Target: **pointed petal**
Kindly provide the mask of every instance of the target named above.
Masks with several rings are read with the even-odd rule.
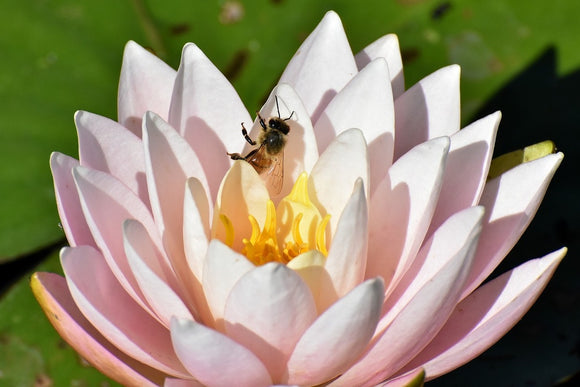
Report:
[[[203,273],[203,289],[216,326],[219,330],[223,331],[224,325],[223,318],[227,300],[233,287],[243,275],[254,268],[254,265],[242,255],[235,252],[217,240],[212,240],[209,245]]]
[[[101,255],[91,247],[81,246],[74,248],[64,248],[61,253],[61,261],[69,289],[76,304],[83,314],[100,333],[121,350],[142,363],[172,375],[186,378],[187,374],[176,357],[170,344],[169,331],[149,315],[126,294],[111,274]]]
[[[293,185],[301,173],[311,171],[319,156],[318,153],[317,142],[309,115],[296,91],[289,84],[279,84],[274,89],[260,111],[260,116],[266,120],[270,117],[290,118],[286,122],[290,127],[290,131],[287,137],[287,142],[284,148],[284,178],[282,191],[275,197],[283,197],[290,193]],[[250,137],[256,141],[263,130],[258,119],[256,119],[250,131]],[[255,147],[246,143],[243,152],[245,156]],[[277,97],[280,114],[278,114],[276,102]]]
[[[168,116],[169,108],[176,72],[157,57],[133,41],[129,41],[125,47],[121,72],[118,95],[118,122],[129,129],[138,136],[141,136],[141,127],[142,118],[146,111],[154,111],[166,120]]]
[[[230,159],[226,156],[226,152],[234,152],[243,147],[244,139],[236,128],[240,128],[240,122],[251,122],[250,117],[240,98],[231,84],[225,77],[211,62],[196,45],[189,43],[184,46],[180,66],[178,71],[172,98],[168,122],[184,137],[198,156],[207,175],[212,198],[215,198],[222,178],[231,165]]]
[[[377,188],[371,200],[369,220],[369,250],[366,277],[382,276],[390,292],[410,265],[422,243],[436,205],[441,185],[450,140],[444,136],[416,146],[393,164],[385,178]]]
[[[231,386],[250,387],[269,386],[272,382],[267,370],[257,357],[250,351],[229,338],[213,330],[193,321],[173,319],[171,326],[171,336],[175,350],[183,364],[194,377],[206,386]]]
[[[331,279],[331,289],[322,289],[321,297],[328,300],[327,306],[336,300],[335,296],[341,298],[363,281],[365,275],[367,252],[367,242],[368,234],[367,230],[368,212],[366,198],[362,181],[360,178],[355,184],[352,195],[340,217],[334,237],[325,264],[325,268]],[[329,297],[323,293],[331,293]]]
[[[358,179],[361,177],[368,197],[369,167],[366,142],[361,131],[357,129],[351,129],[343,132],[331,143],[315,165],[309,178],[308,192],[311,199],[325,217],[326,213],[331,215],[329,225],[331,236],[335,233],[339,218],[352,193],[352,188]]]
[[[153,215],[167,251],[170,257],[184,255],[183,244],[183,215],[184,189],[188,177],[195,177],[199,179],[207,193],[209,193],[204,171],[196,154],[182,137],[170,126],[158,116],[151,112],[147,112],[144,119],[143,134],[143,140],[146,156],[146,172]]]
[[[85,318],[80,312],[74,302],[67,287],[65,279],[58,275],[51,273],[35,273],[31,279],[31,286],[34,294],[51,323],[63,339],[77,351],[82,358],[87,360],[90,364],[109,377],[121,384],[126,385],[155,386],[159,385],[164,375],[158,371],[144,365],[120,351],[104,338]]]
[[[442,187],[437,206],[427,235],[431,235],[449,216],[465,208],[471,207],[479,202],[487,176],[494,146],[497,128],[501,117],[500,112],[496,112],[473,123],[450,137],[451,143],[443,179]]]
[[[450,317],[447,323],[435,338],[406,368],[411,368],[418,365],[424,365],[429,380],[448,372],[468,362],[483,352],[498,340],[517,323],[533,304],[547,284],[566,252],[564,248],[537,259],[531,260],[485,284],[459,303]]]
[[[136,219],[144,226],[152,241],[158,249],[161,244],[150,212],[140,200],[123,184],[108,174],[83,167],[76,167],[73,171],[74,178],[79,194],[83,212],[97,245],[118,281],[137,303],[146,308],[143,297],[129,265],[124,251],[122,229],[123,222],[127,219]],[[165,272],[170,273],[169,262],[163,263],[168,267]]]
[[[173,258],[172,263],[180,281],[186,288],[197,309],[201,321],[207,325],[212,323],[212,319],[202,285],[203,273],[203,268],[209,244],[209,229],[210,209],[207,197],[202,185],[197,178],[189,178],[186,183],[184,203],[183,237],[184,241],[185,257],[179,256]]]
[[[79,143],[79,156],[81,165],[104,172],[109,173],[128,186],[134,193],[138,195],[145,204],[149,206],[149,200],[145,175],[145,162],[142,143],[139,137],[116,122],[102,116],[78,110],[75,115],[75,123],[77,128]]]
[[[250,271],[240,278],[232,290],[227,300],[224,318],[226,322],[226,332],[228,336],[253,352],[262,362],[266,367],[274,380],[279,380],[286,368],[286,363],[296,344],[304,332],[311,324],[317,316],[315,304],[309,289],[295,272],[283,265],[269,262]]]
[[[372,61],[378,58],[383,58],[387,61],[390,79],[394,99],[398,98],[404,91],[404,80],[403,67],[398,38],[395,34],[389,34],[380,38],[366,47],[360,52],[356,54],[355,59],[359,71]]]
[[[379,321],[375,341],[373,345],[358,362],[336,380],[337,385],[351,385],[355,384],[374,385],[391,376],[403,366],[434,337],[445,322],[458,301],[463,284],[468,274],[477,243],[483,212],[481,208],[474,208],[465,211],[452,218],[441,227],[446,229],[439,235],[434,233],[434,239],[428,242],[429,250],[419,257],[420,262],[425,262],[417,272],[409,286],[400,295],[396,290],[392,297],[399,298],[393,308]],[[453,237],[453,231],[457,232],[460,243],[449,246],[449,236]]]
[[[144,228],[139,222],[129,219],[123,225],[124,246],[128,261],[137,282],[146,300],[164,325],[168,328],[172,316],[184,318],[193,319],[193,316],[179,294],[180,290],[177,287],[176,282],[173,276],[169,277],[163,271],[160,254],[150,240]]]
[[[449,136],[460,130],[460,92],[459,88],[460,66],[452,65],[438,70],[424,78],[408,90],[395,101],[396,132],[395,147],[395,160],[400,157],[415,145],[440,136]]]
[[[88,225],[84,217],[81,206],[79,196],[74,183],[72,170],[80,164],[77,160],[63,154],[56,152],[52,152],[50,160],[50,165],[53,177],[57,207],[61,224],[65,233],[67,240],[71,246],[84,245],[96,246]]]
[[[462,298],[466,297],[474,289],[493,271],[515,244],[534,216],[545,193],[551,179],[563,158],[563,153],[557,153],[519,165],[487,183],[480,202],[488,210],[473,267],[464,289]]]
[[[266,203],[269,199],[269,193],[263,181],[252,166],[246,162],[241,160],[235,162],[224,178],[216,202],[212,224],[212,239],[218,239],[222,241],[226,241],[226,230],[220,218],[221,215],[225,215],[231,222],[235,232],[232,247],[235,251],[241,251],[243,247],[242,239],[251,235],[252,230],[251,225],[247,218],[250,213],[255,217],[262,228],[266,219],[267,207]]]
[[[384,288],[382,280],[377,278],[362,283],[328,309],[315,321],[298,342],[289,360],[288,365],[289,384],[310,385],[315,385],[323,383],[331,379],[347,369],[352,362],[358,357],[367,345],[372,336],[379,318],[384,295]]]
[[[320,151],[323,152],[332,140],[340,133],[351,128],[358,128],[362,131],[368,146],[369,154],[371,187],[369,192],[373,192],[377,184],[382,180],[392,163],[393,155],[395,123],[393,95],[390,87],[387,63],[384,59],[377,59],[370,63],[355,76],[331,101],[315,124],[315,130]]]
[[[279,83],[287,83],[293,86],[302,99],[313,121],[316,122],[320,114],[331,100],[357,72],[356,64],[340,19],[335,12],[331,11],[326,13],[323,19],[303,43],[290,61],[280,79]]]

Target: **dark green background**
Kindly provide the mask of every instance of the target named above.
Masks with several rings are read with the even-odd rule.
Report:
[[[462,65],[462,115],[464,124],[498,108],[504,112],[496,149],[496,155],[546,139],[553,139],[566,157],[533,224],[499,270],[504,271],[524,261],[566,245],[571,249],[542,298],[515,329],[478,359],[431,384],[436,385],[547,386],[555,383],[580,371],[580,271],[577,252],[580,214],[578,200],[580,105],[580,1],[566,0],[423,1],[419,0],[333,1],[286,0],[238,1],[245,12],[240,20],[225,20],[220,17],[227,2],[206,0],[95,1],[83,0],[29,0],[21,2],[0,0],[0,386],[32,386],[35,381],[52,380],[55,386],[99,386],[107,380],[85,365],[56,335],[33,298],[27,283],[31,270],[58,271],[57,250],[66,243],[58,224],[48,160],[51,150],[77,156],[73,113],[80,109],[116,118],[116,92],[124,43],[131,39],[153,50],[176,69],[184,42],[194,41],[234,84],[250,112],[256,110],[277,80],[289,59],[327,10],[334,9],[341,16],[354,53],[380,36],[392,32],[398,33],[403,55],[407,88],[432,71],[453,62]]]

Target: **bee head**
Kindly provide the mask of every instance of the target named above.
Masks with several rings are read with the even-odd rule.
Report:
[[[279,131],[285,135],[289,133],[290,129],[289,125],[282,119],[281,118],[271,117],[268,122],[268,126],[270,129],[274,129]]]

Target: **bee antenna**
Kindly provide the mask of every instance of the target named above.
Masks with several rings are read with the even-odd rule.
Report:
[[[281,118],[279,107],[278,100],[277,96],[275,96],[275,100],[277,109],[278,117]]]
[[[282,120],[284,121],[288,121],[286,120],[292,119],[290,118],[294,115],[295,111],[292,111],[289,117],[288,117],[284,119]]]

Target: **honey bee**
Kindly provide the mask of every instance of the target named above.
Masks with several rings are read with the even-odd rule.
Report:
[[[234,160],[245,160],[263,177],[271,194],[276,195],[280,193],[283,185],[284,169],[284,150],[287,140],[287,136],[290,130],[290,126],[286,122],[294,115],[293,111],[288,118],[281,118],[277,96],[275,98],[278,117],[271,117],[266,120],[264,120],[257,111],[257,116],[262,129],[257,141],[252,140],[249,136],[242,122],[242,134],[247,142],[253,146],[260,145],[244,156],[238,153],[226,153]]]

